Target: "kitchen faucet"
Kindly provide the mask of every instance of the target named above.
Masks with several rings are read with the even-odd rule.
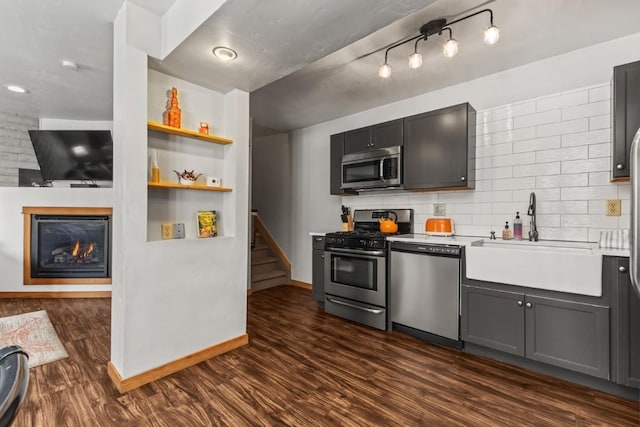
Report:
[[[529,241],[538,241],[538,233],[536,225],[536,197],[534,192],[531,192],[530,195],[529,206],[527,214],[529,216],[531,216],[530,225],[530,229],[528,233]]]

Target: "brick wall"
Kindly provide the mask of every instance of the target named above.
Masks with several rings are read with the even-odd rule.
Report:
[[[18,187],[18,168],[39,169],[39,168],[27,130],[39,129],[39,119],[35,117],[11,113],[0,112],[0,186]]]
[[[523,236],[527,233],[529,226],[526,214],[530,192],[535,192],[537,197],[538,227],[541,239],[592,241],[598,241],[601,230],[629,229],[630,187],[628,183],[611,183],[611,129],[610,125],[611,97],[610,83],[604,83],[477,112],[476,171],[476,191],[461,191],[430,193],[399,193],[386,195],[374,194],[343,198],[342,203],[353,208],[414,208],[414,231],[423,232],[426,218],[433,216],[433,203],[445,203],[448,215],[454,220],[457,234],[487,237],[492,229],[499,235],[506,221],[512,226],[514,216],[518,210],[523,221]],[[622,216],[605,216],[606,199],[622,199]]]

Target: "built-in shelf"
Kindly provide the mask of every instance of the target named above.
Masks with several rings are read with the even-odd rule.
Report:
[[[215,135],[202,134],[196,131],[181,128],[177,128],[165,125],[157,122],[149,121],[148,124],[148,129],[150,130],[168,134],[192,138],[208,142],[220,144],[231,144],[233,141],[230,139]]]
[[[216,192],[229,192],[233,190],[231,188],[221,187],[214,187],[197,184],[189,185],[185,185],[177,183],[169,182],[163,181],[165,182],[148,182],[148,187],[159,188],[171,188],[191,190],[218,191]]]

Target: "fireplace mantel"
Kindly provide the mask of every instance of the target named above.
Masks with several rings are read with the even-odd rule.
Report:
[[[44,278],[32,277],[31,253],[32,215],[57,215],[80,216],[87,216],[112,215],[112,209],[102,207],[98,208],[92,207],[23,207],[22,211],[23,215],[24,230],[23,273],[23,283],[26,285],[34,285],[83,284],[111,284],[111,277],[73,278],[63,277],[52,277]]]

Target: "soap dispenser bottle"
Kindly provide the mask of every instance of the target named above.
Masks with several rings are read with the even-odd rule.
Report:
[[[505,240],[510,240],[511,238],[511,229],[510,231],[508,220],[505,224],[505,226],[502,232],[502,239]]]
[[[522,221],[519,215],[518,211],[514,220],[513,227],[513,231],[514,239],[517,240],[522,240]]]

